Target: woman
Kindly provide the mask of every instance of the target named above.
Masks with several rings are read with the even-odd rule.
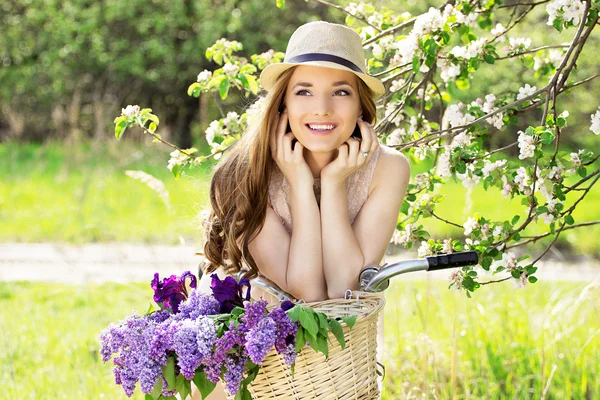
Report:
[[[304,25],[296,30],[289,41],[284,62],[270,65],[261,72],[262,87],[268,90],[261,115],[215,169],[211,185],[211,214],[205,225],[207,239],[204,249],[208,264],[203,274],[206,278],[220,267],[222,274],[232,274],[242,269],[248,269],[251,276],[263,275],[296,298],[309,302],[342,297],[346,289],[357,289],[360,271],[366,266],[380,263],[394,231],[400,206],[408,184],[410,172],[408,162],[402,154],[379,144],[372,126],[376,117],[375,99],[385,92],[383,83],[365,73],[365,59],[360,37],[351,28],[318,20]],[[222,393],[211,395],[209,399],[223,398],[222,389],[216,388]],[[254,291],[253,297],[258,298],[265,293]],[[207,278],[200,284],[207,290]]]

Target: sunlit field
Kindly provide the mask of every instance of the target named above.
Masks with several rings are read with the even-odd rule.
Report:
[[[448,399],[516,399],[535,398],[558,399],[592,399],[600,396],[600,283],[539,282],[524,289],[515,290],[510,282],[485,287],[468,300],[462,292],[448,290],[444,281],[397,281],[387,290],[385,314],[386,342],[384,360],[386,366],[383,399],[392,400],[413,398]],[[152,293],[148,283],[126,284],[109,283],[80,285],[2,282],[0,287],[0,383],[3,389],[1,399],[127,399],[122,389],[114,384],[111,364],[102,364],[98,351],[99,347],[98,335],[110,322],[124,318],[134,309],[141,313],[145,311]],[[132,398],[143,399],[139,392]]]

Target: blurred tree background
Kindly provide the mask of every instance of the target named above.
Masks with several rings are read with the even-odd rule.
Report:
[[[320,1],[287,1],[284,9],[276,8],[274,0],[196,0],[133,0],[126,2],[110,0],[0,0],[0,160],[0,221],[0,241],[65,241],[74,242],[123,240],[169,243],[180,241],[172,231],[189,238],[199,239],[199,225],[195,220],[183,228],[181,221],[195,215],[206,202],[205,190],[211,164],[207,163],[196,193],[184,193],[185,183],[175,183],[166,167],[168,147],[146,145],[150,141],[141,134],[130,134],[117,146],[114,136],[114,119],[127,104],[138,104],[152,108],[161,119],[160,135],[184,148],[194,146],[203,151],[207,145],[203,134],[210,122],[223,116],[229,111],[243,112],[251,100],[232,90],[226,100],[204,93],[199,99],[186,95],[187,88],[204,69],[213,70],[218,67],[205,58],[205,50],[221,38],[240,41],[245,47],[238,55],[246,58],[269,50],[284,51],[289,36],[302,23],[320,19],[343,24],[347,14]],[[535,71],[526,66],[536,54],[532,53],[522,60],[499,60],[493,65],[480,65],[470,87],[450,90],[450,103],[468,103],[487,94],[515,91],[526,83],[541,86]],[[598,107],[599,79],[595,79],[560,97],[559,110],[570,110],[569,125],[582,128],[565,130],[560,142],[575,151],[581,148],[597,149],[597,137],[588,131],[590,114]],[[533,48],[569,41],[575,33],[573,29],[560,33],[546,23],[548,16],[543,5],[537,7],[510,32],[512,37],[531,37]],[[125,168],[143,170],[164,181],[165,190],[171,193],[173,213],[152,220],[148,214],[164,213],[160,199],[146,187],[138,189],[124,173]],[[595,50],[599,45],[599,33],[597,29],[589,39],[579,59],[573,79],[581,79],[598,73]],[[422,14],[431,6],[439,7],[441,2],[412,0],[400,1],[383,0],[370,2],[378,9],[386,7],[396,13]],[[512,125],[494,133],[491,144],[496,148],[514,142],[518,130],[538,123],[541,113],[539,109]],[[579,249],[599,254],[595,243],[581,243],[580,236],[566,235],[556,244],[577,243]],[[508,21],[514,11],[515,0],[506,0],[496,16],[499,21]],[[457,185],[453,201],[448,203],[449,210],[454,210],[466,201],[463,188]],[[445,106],[435,101],[425,117],[438,122]],[[454,228],[437,226],[431,230],[439,234],[463,234]],[[494,210],[497,204],[477,204],[485,198],[476,193],[472,196],[476,204]],[[424,172],[429,166],[422,162],[413,169],[413,173]],[[583,220],[598,219],[585,214],[593,211],[581,209]],[[514,146],[506,151],[516,158],[519,149]],[[129,198],[112,199],[125,191],[130,194]],[[341,1],[337,5],[344,8],[351,2]],[[600,233],[598,225],[587,232]]]

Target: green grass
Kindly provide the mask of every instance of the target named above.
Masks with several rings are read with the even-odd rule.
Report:
[[[208,188],[212,165],[208,164],[177,181],[166,168],[169,149],[158,144],[109,141],[97,146],[87,143],[70,146],[53,141],[43,145],[29,144],[0,144],[0,221],[0,242],[63,242],[78,243],[123,241],[127,242],[173,244],[183,240],[200,246],[202,234],[198,214],[208,204]],[[443,218],[460,223],[477,211],[489,218],[501,220],[520,214],[522,222],[526,218],[525,209],[517,200],[510,201],[493,188],[486,192],[479,186],[469,194],[460,183],[450,182],[436,190],[448,197],[435,211]],[[600,255],[597,240],[589,240],[600,236],[600,225],[564,231],[559,241],[560,246],[574,252]],[[157,194],[144,184],[124,174],[126,170],[142,170],[161,180],[170,194],[171,209],[170,213]],[[600,203],[600,185],[596,185],[576,210],[574,216],[576,222],[600,220],[600,208],[592,206]],[[463,238],[463,231],[438,220],[426,219],[422,223],[435,238]],[[548,226],[540,220],[538,224],[529,228],[524,234],[539,234],[547,231]],[[429,169],[428,164],[413,164],[413,174]],[[576,197],[569,197],[566,205],[571,205]],[[542,244],[548,244],[552,238],[546,238]]]
[[[577,399],[596,398],[600,393],[600,284],[548,282],[538,283],[521,290],[514,290],[511,284],[492,285],[476,293],[473,299],[467,299],[463,293],[447,290],[445,281],[395,281],[386,294],[385,323],[386,340],[384,400],[398,400],[407,398],[470,399],[540,398],[544,387],[548,386],[547,399]],[[114,283],[77,285],[34,283],[2,283],[0,287],[0,370],[1,399],[126,399],[122,389],[114,384],[111,364],[102,364],[98,351],[98,335],[109,323],[129,316],[134,308],[141,314],[147,307],[152,292],[147,283],[127,284]],[[143,399],[139,392],[133,399]]]

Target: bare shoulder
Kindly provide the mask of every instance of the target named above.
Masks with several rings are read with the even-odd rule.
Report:
[[[408,159],[401,153],[395,149],[380,144],[380,152],[376,167],[374,172],[372,189],[381,184],[388,186],[389,185],[398,185],[403,186],[407,185],[410,175],[410,165]]]

